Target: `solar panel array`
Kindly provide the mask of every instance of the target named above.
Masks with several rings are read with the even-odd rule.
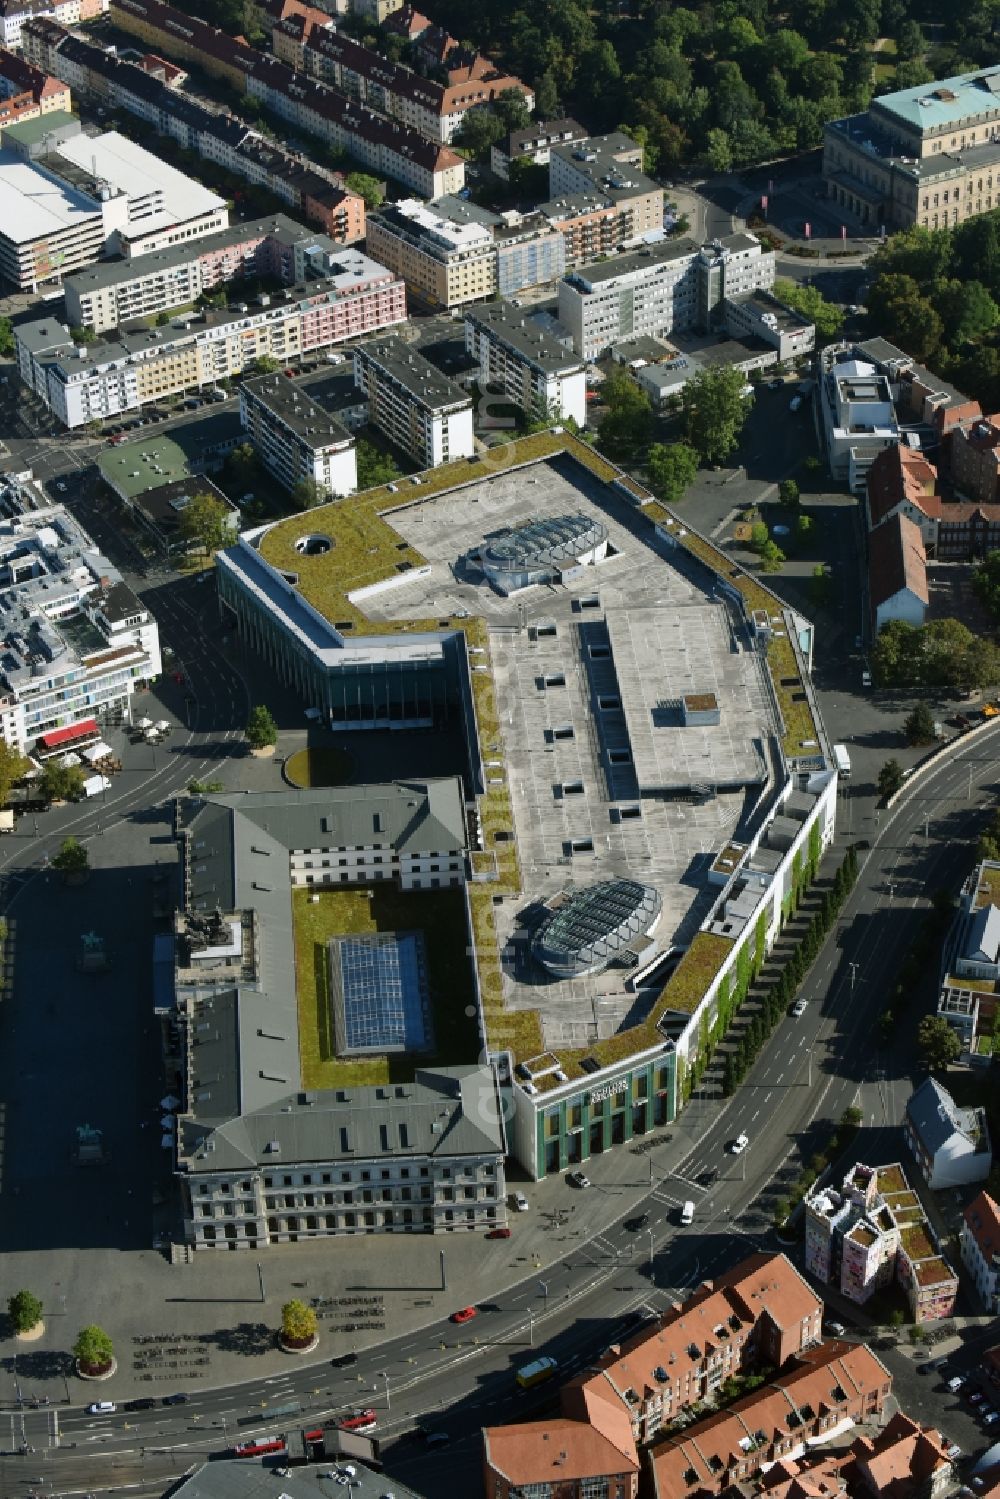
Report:
[[[423,1051],[430,1049],[432,1036],[431,1018],[423,935],[420,931],[344,937],[330,941],[330,967],[336,1048],[339,1055],[362,1052]]]

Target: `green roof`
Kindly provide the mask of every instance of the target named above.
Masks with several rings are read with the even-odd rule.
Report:
[[[2,133],[4,146],[13,141],[24,146],[31,147],[42,143],[51,132],[65,126],[79,123],[78,117],[70,112],[60,110],[51,112],[31,120],[27,120],[4,127]]]
[[[200,467],[206,454],[241,433],[238,411],[226,411],[201,417],[168,433],[152,431],[133,441],[104,449],[97,458],[98,467],[104,480],[124,498],[130,498],[145,491],[186,479]]]

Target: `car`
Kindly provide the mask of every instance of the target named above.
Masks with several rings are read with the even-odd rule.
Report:
[[[348,1367],[354,1364],[358,1361],[358,1354],[351,1352],[332,1358],[330,1361],[331,1367],[338,1368]]]
[[[623,1221],[623,1228],[630,1232],[638,1232],[647,1227],[650,1221],[650,1215],[647,1211]]]
[[[772,391],[781,389],[784,383],[782,379],[779,378],[775,378],[768,381],[768,389],[772,390]]]
[[[493,1229],[487,1232],[485,1236],[489,1240],[509,1239],[512,1235],[512,1228],[505,1226],[501,1226]]]
[[[123,1406],[123,1410],[127,1412],[135,1412],[155,1408],[156,1404],[155,1398],[149,1397],[143,1397],[126,1401]]]
[[[60,480],[56,482],[56,489],[60,492],[66,492],[67,488],[67,484],[64,481]]]
[[[283,372],[287,378],[291,378],[295,376],[296,372],[294,368],[288,368]]]
[[[844,1325],[838,1321],[832,1320],[823,1323],[823,1331],[829,1336],[840,1337],[844,1335],[846,1330]]]
[[[450,1320],[454,1323],[459,1324],[464,1324],[475,1318],[478,1314],[477,1308],[473,1306],[467,1306],[451,1314]]]
[[[965,1377],[961,1375],[955,1375],[947,1381],[946,1388],[952,1393],[956,1393],[962,1389],[965,1383]]]
[[[699,1174],[697,1180],[699,1185],[706,1187],[711,1187],[718,1181],[720,1172],[717,1168],[709,1168]]]
[[[789,411],[793,413],[798,411],[802,405],[802,396],[797,394],[791,398],[789,405]]]
[[[524,1193],[519,1191],[515,1191],[510,1194],[510,1204],[517,1212],[524,1212],[529,1211],[530,1205]]]
[[[116,1403],[112,1401],[99,1401],[89,1404],[86,1408],[86,1414],[91,1415],[103,1415],[116,1413],[117,1409]]]
[[[450,1444],[451,1438],[449,1433],[442,1431],[429,1432],[420,1428],[419,1435],[419,1439],[423,1441],[428,1448],[441,1448]]]
[[[572,1185],[580,1189],[590,1188],[591,1184],[590,1180],[582,1170],[576,1170],[569,1173],[567,1180]]]
[[[181,1393],[177,1393],[163,1397],[162,1404],[166,1407],[179,1406],[187,1403],[189,1398],[187,1394]]]
[[[681,1225],[686,1226],[693,1223],[695,1212],[695,1206],[693,1201],[687,1199],[681,1207],[679,1220]]]
[[[984,1425],[988,1427],[993,1426],[1000,1418],[1000,1414],[995,1410],[984,1410],[982,1417]]]
[[[749,1145],[749,1137],[745,1132],[741,1132],[736,1138],[729,1143],[728,1149],[730,1153],[738,1155],[743,1153]]]
[[[796,1000],[791,1007],[790,1014],[796,1018],[800,1017],[806,1012],[807,1006],[807,1002],[803,997]]]

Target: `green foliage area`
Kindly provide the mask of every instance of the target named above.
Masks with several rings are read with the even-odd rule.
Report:
[[[274,745],[277,740],[277,724],[270,710],[264,705],[256,705],[251,709],[246,728],[246,738],[252,749],[259,749]]]
[[[681,395],[681,404],[685,419],[688,442],[704,462],[715,464],[724,462],[736,447],[752,403],[743,394],[745,379],[741,371],[728,366],[703,370],[684,385]]]
[[[193,496],[180,514],[178,528],[182,536],[206,553],[210,553],[222,547],[228,538],[227,520],[230,513],[224,503],[214,495],[202,492]]]
[[[1000,551],[990,551],[981,564],[973,570],[972,579],[973,588],[980,600],[996,617],[1000,619]]]
[[[794,479],[789,478],[779,481],[779,500],[783,505],[792,506],[797,505],[800,498],[800,491],[798,483]]]
[[[85,1327],[79,1333],[72,1350],[74,1356],[86,1371],[101,1371],[111,1364],[114,1357],[113,1343],[109,1336],[101,1327],[92,1324]]]
[[[931,1071],[942,1071],[951,1063],[957,1060],[961,1052],[961,1044],[957,1033],[942,1016],[935,1015],[926,1015],[920,1021],[917,1031],[917,1040],[919,1049],[924,1062]]]
[[[598,447],[610,458],[618,462],[635,462],[637,457],[648,445],[652,424],[652,407],[649,397],[624,370],[616,369],[609,374],[602,388],[602,395],[608,409],[599,426],[597,439]]]
[[[303,478],[297,482],[291,492],[293,502],[297,509],[304,510],[312,508],[329,500],[330,496],[327,490],[312,478]]]
[[[918,226],[890,237],[870,261],[872,281],[866,300],[873,327],[922,362],[933,362],[934,368],[991,411],[996,409],[1000,394],[1000,211],[981,213],[950,229],[927,230]]]
[[[843,323],[843,311],[835,304],[828,302],[815,287],[779,277],[774,284],[773,295],[781,302],[815,324],[817,337],[821,344],[832,340],[838,335]]]
[[[8,1299],[8,1313],[15,1332],[23,1334],[32,1330],[41,1321],[43,1313],[43,1304],[32,1292],[22,1289]]]
[[[895,1029],[908,1013],[921,983],[929,973],[937,974],[940,960],[940,947],[952,921],[954,912],[952,898],[947,893],[939,892],[933,897],[931,910],[927,913],[897,973],[895,982],[889,991],[889,999],[878,1018],[878,1034],[883,1045],[889,1041]]]
[[[919,745],[931,743],[935,737],[935,721],[933,712],[928,704],[922,701],[917,703],[904,722],[904,730],[908,742],[912,745]]]
[[[895,758],[890,758],[880,768],[877,779],[877,785],[880,796],[886,800],[896,793],[902,786],[905,778],[903,768]]]
[[[294,1345],[304,1345],[310,1343],[317,1333],[317,1316],[315,1310],[298,1299],[293,1299],[282,1305],[281,1335],[285,1341]]]
[[[0,737],[0,807],[6,806],[12,786],[23,777],[29,768],[30,764],[29,760],[20,754],[5,740]]]
[[[673,504],[680,500],[696,476],[699,458],[693,448],[684,443],[654,444],[649,449],[647,464],[650,487],[661,500],[668,504]]]
[[[347,173],[345,180],[345,185],[348,190],[362,197],[364,201],[366,210],[376,209],[383,203],[385,196],[383,184],[379,179],[369,174],[360,172]]]
[[[873,672],[879,687],[957,689],[967,693],[989,687],[1000,680],[1000,651],[992,641],[974,634],[956,618],[943,618],[918,627],[902,621],[891,621],[882,628],[874,644],[871,657]]]
[[[89,854],[86,846],[73,836],[69,836],[62,843],[56,855],[52,860],[52,867],[65,875],[85,873],[89,868]]]
[[[49,801],[74,800],[83,794],[84,773],[80,766],[65,766],[49,760],[44,766],[37,784],[42,797]]]
[[[356,444],[356,460],[359,491],[384,485],[400,477],[400,471],[392,456],[363,437]]]
[[[992,812],[979,838],[977,849],[978,858],[1000,861],[1000,810]],[[1000,1009],[998,1009],[998,1017],[1000,1017]]]
[[[13,355],[15,348],[12,322],[9,317],[0,317],[0,356],[9,357]]]

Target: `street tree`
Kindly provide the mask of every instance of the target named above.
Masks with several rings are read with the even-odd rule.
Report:
[[[989,818],[986,825],[980,835],[977,847],[978,859],[1000,860],[1000,811],[994,811]]]
[[[736,447],[749,411],[749,404],[743,395],[744,376],[742,372],[729,366],[705,369],[684,385],[681,396],[681,403],[686,422],[688,441],[705,463],[722,463]]]
[[[361,172],[351,172],[345,176],[345,186],[348,190],[362,197],[367,211],[375,210],[381,206],[385,198],[385,188],[383,183],[373,175]]]
[[[75,1342],[72,1351],[82,1371],[89,1374],[97,1374],[105,1372],[114,1361],[114,1350],[111,1338],[100,1326],[93,1324],[82,1328]]]
[[[90,867],[89,853],[85,845],[73,836],[68,836],[61,844],[59,850],[52,860],[52,867],[66,877],[81,876],[87,873]]]
[[[815,529],[815,523],[812,517],[804,514],[801,514],[796,517],[794,532],[796,540],[801,543],[806,541],[811,536]]]
[[[987,607],[994,616],[1000,618],[1000,551],[993,550],[988,553],[980,565],[973,569],[972,578],[973,588],[981,602]]]
[[[42,1319],[43,1307],[41,1300],[28,1290],[22,1289],[8,1299],[8,1313],[15,1333],[24,1334],[35,1328]]]
[[[749,544],[751,549],[760,555],[770,540],[770,535],[767,525],[761,521],[753,522],[751,527]]]
[[[228,536],[228,523],[229,512],[223,501],[212,494],[202,492],[192,496],[189,502],[180,512],[178,527],[181,535],[191,543],[198,546],[202,552],[209,554],[223,547]]]
[[[313,478],[306,477],[298,481],[292,490],[292,497],[298,509],[307,510],[326,502],[330,497],[329,492]]]
[[[598,428],[598,446],[611,459],[617,461],[633,460],[648,445],[652,423],[652,407],[649,397],[624,370],[616,369],[609,374],[602,388],[602,397],[608,409]]]
[[[315,1310],[298,1299],[292,1299],[282,1305],[281,1337],[283,1341],[294,1347],[303,1347],[311,1343],[316,1336],[317,1330],[317,1318]]]
[[[684,443],[654,444],[649,449],[647,464],[651,488],[666,504],[673,504],[680,500],[696,476],[698,465],[698,459],[694,449]]]
[[[844,314],[840,307],[828,301],[816,287],[784,278],[777,278],[772,291],[777,300],[814,323],[818,337],[826,343],[836,337],[842,327]]]
[[[957,1060],[961,1053],[961,1044],[957,1033],[942,1016],[934,1015],[926,1015],[920,1021],[917,1031],[917,1039],[918,1047],[923,1059],[930,1071],[935,1072],[943,1071],[949,1064]]]
[[[270,355],[259,355],[252,362],[249,373],[256,375],[262,375],[279,372],[281,365],[279,361]]]
[[[253,749],[261,749],[276,744],[278,735],[276,720],[266,705],[256,705],[251,709],[246,728],[247,741]]]
[[[44,766],[37,784],[41,795],[47,801],[63,801],[74,800],[83,794],[84,774],[80,766],[65,766],[50,760]]]
[[[883,799],[887,799],[897,792],[903,784],[904,780],[903,768],[895,758],[891,758],[883,764],[878,774],[877,787],[880,795]]]
[[[13,355],[15,347],[12,320],[8,317],[0,317],[0,356],[8,357]]]
[[[786,506],[794,506],[799,503],[800,491],[798,483],[793,478],[787,478],[780,481],[778,488],[780,503]]]
[[[12,788],[26,773],[30,767],[30,761],[22,755],[4,739],[0,738],[0,807],[6,806]]]
[[[786,555],[776,542],[769,539],[760,552],[761,562],[761,570],[766,574],[778,573],[786,560]]]
[[[939,285],[934,292],[933,303],[947,330],[949,343],[953,347],[984,337],[992,331],[1000,319],[1000,307],[982,282],[975,280],[964,281],[953,279]]]
[[[908,743],[912,745],[920,745],[930,743],[935,739],[935,722],[933,712],[926,702],[921,701],[917,703],[904,722],[904,730]]]

